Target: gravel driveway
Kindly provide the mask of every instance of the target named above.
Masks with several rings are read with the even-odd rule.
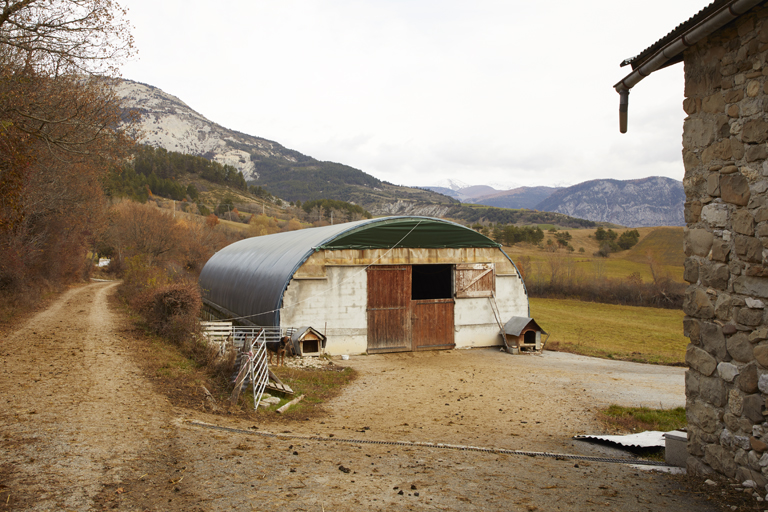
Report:
[[[570,440],[573,434],[600,432],[594,418],[595,408],[611,403],[673,406],[683,403],[682,369],[613,362],[554,353],[537,356],[511,356],[492,349],[358,356],[344,362],[360,371],[360,377],[339,397],[328,404],[326,416],[265,426],[243,419],[173,407],[143,374],[133,351],[150,349],[140,340],[128,339],[124,313],[108,308],[106,298],[115,286],[101,283],[75,289],[5,339],[0,352],[0,497],[0,510],[129,510],[133,511],[302,510],[570,510],[667,510],[701,512],[715,509],[713,503],[686,490],[679,477],[643,472],[623,464],[386,444],[341,443],[336,440],[425,441],[523,450],[597,454],[591,445]],[[192,423],[201,421],[236,430],[211,430]],[[321,440],[290,436],[316,436]]]

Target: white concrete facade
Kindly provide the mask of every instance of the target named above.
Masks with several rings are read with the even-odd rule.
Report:
[[[326,352],[332,355],[345,354],[361,354],[367,352],[367,265],[374,260],[376,264],[424,264],[428,263],[455,264],[470,262],[494,263],[495,267],[495,299],[503,324],[512,316],[528,316],[528,300],[522,281],[514,267],[499,249],[448,250],[444,253],[431,254],[430,261],[424,261],[415,250],[399,249],[382,257],[366,253],[364,258],[349,257],[351,251],[323,251],[316,253],[294,274],[283,296],[280,320],[281,327],[295,327],[310,325],[327,336]],[[490,296],[489,297],[455,298],[454,313],[455,347],[460,348],[501,345],[500,328],[494,315]],[[347,253],[344,258],[339,258],[342,252]],[[464,259],[455,257],[464,255]]]

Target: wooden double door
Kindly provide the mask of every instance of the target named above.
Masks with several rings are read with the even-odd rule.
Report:
[[[450,349],[454,347],[454,298],[450,297],[413,299],[413,267],[409,265],[383,265],[369,267],[367,271],[367,290],[368,352],[387,352]],[[443,280],[447,277],[443,272],[438,278]]]

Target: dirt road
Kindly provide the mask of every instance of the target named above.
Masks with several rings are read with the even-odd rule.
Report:
[[[680,480],[618,464],[384,444],[340,443],[334,439],[426,441],[541,451],[593,453],[595,448],[569,440],[574,433],[595,431],[594,407],[613,402],[677,405],[681,399],[680,369],[621,364],[557,354],[540,357],[513,357],[490,350],[438,352],[355,357],[348,361],[362,375],[344,394],[328,405],[325,417],[270,426],[173,407],[136,362],[136,341],[129,338],[126,317],[108,307],[107,298],[116,285],[100,283],[73,289],[4,340],[0,350],[0,510],[135,510],[139,511],[276,510],[662,510],[698,511],[716,510],[712,504],[681,488]],[[206,422],[240,431],[211,430],[194,425],[190,420]],[[290,435],[315,435],[328,441],[296,439]],[[267,430],[280,433],[284,437],[253,435]]]

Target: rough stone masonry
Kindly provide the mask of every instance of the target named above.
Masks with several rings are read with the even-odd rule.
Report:
[[[762,490],[768,482],[768,243],[768,9],[764,2],[684,52],[685,84],[683,145],[686,229],[684,250],[686,255],[684,278],[688,283],[684,305],[684,331],[688,337],[686,387],[689,434],[688,472],[703,475],[716,471],[741,482],[751,480]]]

